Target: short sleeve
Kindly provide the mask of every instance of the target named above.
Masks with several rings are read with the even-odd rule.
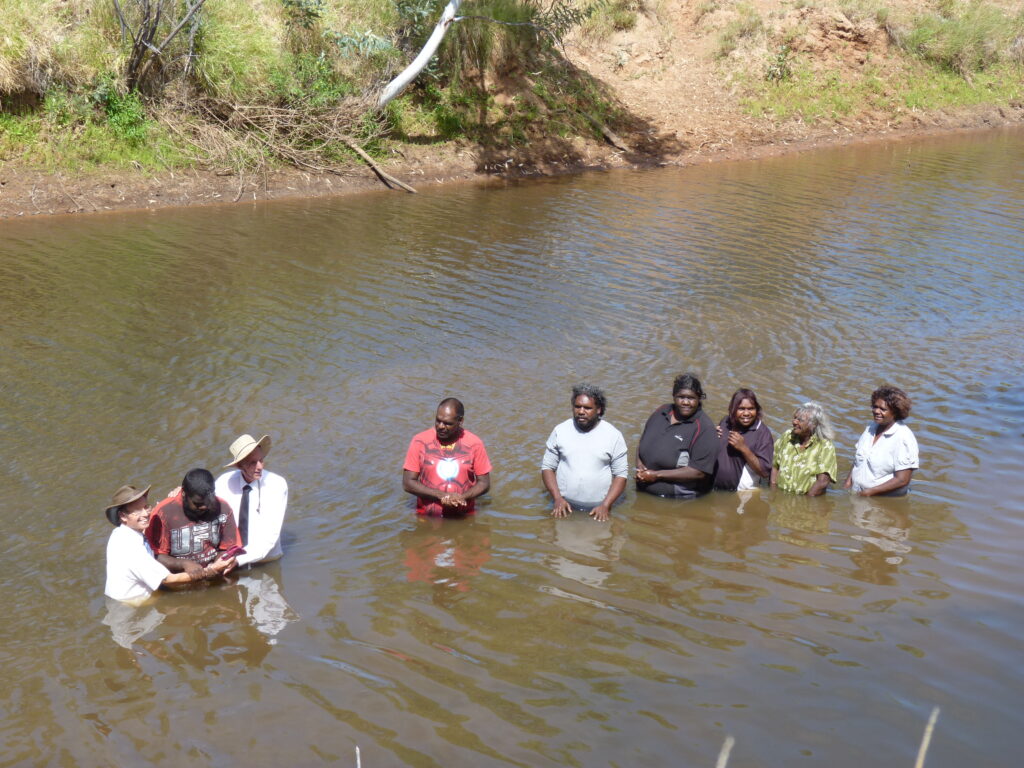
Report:
[[[765,470],[770,470],[773,465],[775,446],[770,430],[762,423],[756,432],[763,433],[757,436],[755,443],[751,448],[755,455],[759,460]]]
[[[713,475],[716,465],[719,443],[716,431],[712,425],[709,430],[705,427],[712,424],[708,418],[702,426],[701,432],[694,444],[690,454],[689,466],[701,471],[708,475]]]
[[[144,534],[146,540],[155,554],[169,554],[170,550],[170,542],[166,527],[163,522],[162,516],[155,511],[152,515],[148,526]]]
[[[422,468],[422,456],[421,441],[417,435],[411,441],[407,451],[403,466],[403,470],[419,473]]]
[[[614,477],[628,477],[628,450],[624,438],[618,431],[612,448],[611,465],[611,472]]]
[[[473,470],[478,477],[490,473],[492,469],[491,463],[484,444],[482,440],[477,442],[473,449]]]
[[[906,469],[915,469],[919,468],[919,454],[917,441],[911,430],[908,428],[901,431],[900,439],[894,459],[894,471],[898,471]]]
[[[836,453],[834,443],[830,440],[823,440],[822,451],[819,464],[818,469],[816,474],[827,473],[834,483],[838,475],[838,471]]]
[[[542,470],[556,470],[560,461],[560,452],[557,446],[557,427],[551,433],[546,443],[545,450],[542,458],[541,467]]]
[[[136,561],[132,563],[132,572],[135,577],[144,584],[152,591],[156,591],[171,572],[153,557],[150,557],[148,552],[142,552]]]
[[[242,546],[241,537],[238,530],[233,511],[230,504],[222,498],[217,498],[222,508],[222,513],[226,513],[223,525],[218,550],[225,551],[234,546]]]

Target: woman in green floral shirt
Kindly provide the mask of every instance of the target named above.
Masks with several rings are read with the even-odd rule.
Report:
[[[809,401],[797,409],[793,415],[792,428],[784,433],[776,442],[770,483],[772,488],[778,488],[787,492],[817,496],[824,494],[828,486],[835,481],[838,471],[832,430],[828,418],[820,404]]]

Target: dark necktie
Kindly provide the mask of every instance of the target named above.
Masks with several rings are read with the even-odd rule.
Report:
[[[243,547],[247,544],[248,530],[249,499],[249,495],[252,489],[250,485],[247,484],[243,487],[240,507],[239,511],[238,528]]]

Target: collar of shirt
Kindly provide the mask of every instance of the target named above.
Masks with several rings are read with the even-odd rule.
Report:
[[[702,412],[702,408],[698,408],[691,417],[687,418],[677,419],[676,424],[688,424],[696,422]],[[674,411],[672,404],[668,404],[662,408],[662,414],[669,423],[672,424],[673,411]]]
[[[232,480],[231,485],[237,485],[237,491],[240,495],[245,485],[250,485],[255,490],[261,490],[266,478],[265,474],[251,482],[246,482],[242,474],[241,470],[237,470],[235,476]]]
[[[895,421],[887,430],[882,433],[882,436],[886,437],[890,437],[895,434],[898,428],[902,423],[899,421]],[[874,428],[872,432],[873,435],[877,435],[877,424],[872,424]]]

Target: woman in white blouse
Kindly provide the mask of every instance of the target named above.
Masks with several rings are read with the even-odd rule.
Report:
[[[920,466],[917,441],[912,432],[903,422],[911,411],[911,400],[900,388],[884,386],[875,390],[871,396],[872,424],[868,425],[857,444],[853,467],[843,486],[861,496],[902,496],[908,492],[912,474]]]

